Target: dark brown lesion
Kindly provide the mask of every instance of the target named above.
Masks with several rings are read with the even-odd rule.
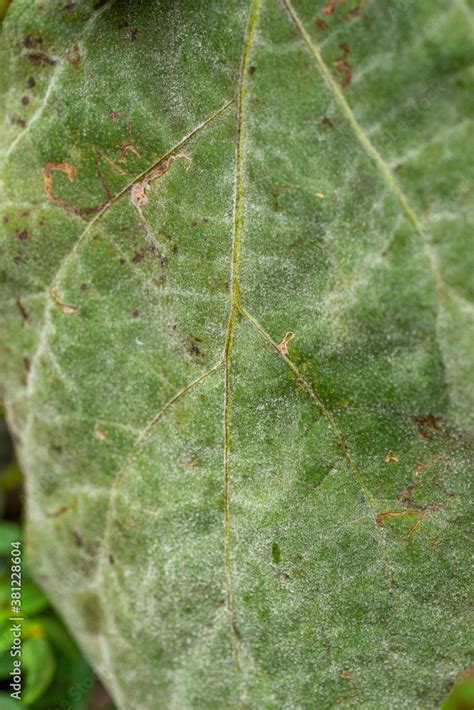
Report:
[[[350,49],[348,45],[344,43],[338,45],[342,51],[342,55],[337,59],[335,64],[336,68],[343,76],[341,84],[342,88],[349,86],[352,80],[352,67],[347,60],[347,58],[350,52]]]
[[[365,7],[367,3],[367,0],[362,0],[360,3],[347,13],[346,17],[349,19],[353,19],[363,14]]]
[[[25,324],[29,319],[29,314],[19,297],[17,297],[15,302],[16,306],[20,313],[22,319],[22,323]]]
[[[190,354],[198,357],[203,355],[202,349],[202,345],[203,341],[200,337],[192,336],[188,339],[186,349]]]
[[[51,512],[45,512],[45,516],[48,518],[56,518],[61,516],[69,512],[75,508],[77,504],[77,499],[73,498],[69,504],[62,506],[56,510]]]
[[[31,52],[26,55],[27,59],[33,64],[37,66],[50,66],[52,67],[56,65],[56,60],[50,57],[44,52]]]
[[[439,422],[439,418],[430,413],[425,415],[418,415],[414,418],[417,425],[419,433],[422,438],[427,439],[431,438],[434,433],[445,433],[441,426]]]

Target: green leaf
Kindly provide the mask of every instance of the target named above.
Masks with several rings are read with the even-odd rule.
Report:
[[[469,117],[472,106],[472,11],[466,1],[418,0],[396,3],[289,0],[100,3],[90,0],[65,6],[15,0],[4,22],[1,60],[4,126],[1,136],[2,387],[28,494],[27,548],[34,576],[61,613],[120,708],[221,708],[438,707],[460,669],[467,666],[469,560],[467,542],[474,379],[472,373],[472,143]]]
[[[33,584],[25,582],[22,587],[22,591],[21,608],[22,612],[25,616],[30,617],[43,611],[50,605],[48,599],[40,589]]]
[[[448,697],[441,706],[441,710],[470,710],[474,705],[474,677],[471,669],[461,675],[461,676],[455,683],[451,692]]]
[[[17,542],[22,540],[22,531],[20,526],[16,523],[5,521],[0,521],[0,555],[8,559],[9,569],[11,565],[11,560],[12,542]]]
[[[13,666],[12,657],[9,650],[7,651],[2,651],[0,655],[0,679],[6,679],[10,680],[10,674],[12,670]],[[2,707],[1,704],[0,702],[0,707]]]
[[[31,705],[37,701],[41,697],[48,687],[54,675],[56,664],[55,658],[49,643],[45,638],[37,637],[39,638],[31,638],[25,641],[22,648],[22,665],[26,675],[25,685],[22,694],[22,701],[24,705]]]
[[[18,710],[18,701],[10,697],[9,693],[4,692],[0,691],[0,705],[2,708],[2,710]]]

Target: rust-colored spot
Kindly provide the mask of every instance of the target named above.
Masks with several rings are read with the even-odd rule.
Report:
[[[65,53],[64,57],[70,64],[76,68],[79,68],[81,61],[80,46],[77,44],[75,44],[71,51]]]
[[[352,19],[356,17],[361,15],[364,12],[366,4],[367,4],[367,0],[362,0],[358,5],[351,10],[346,15],[348,19]]]
[[[334,13],[336,5],[337,0],[329,0],[325,6],[322,11],[324,15],[331,15]]]
[[[315,22],[316,27],[320,30],[323,31],[327,30],[328,29],[328,25],[326,21],[320,18],[318,18]]]
[[[425,415],[419,415],[414,418],[417,424],[419,433],[423,438],[427,439],[431,438],[432,432],[442,432],[442,429],[439,425],[439,418],[432,414]]]
[[[131,200],[133,205],[139,210],[148,203],[147,193],[150,188],[152,182],[161,177],[168,171],[173,161],[177,159],[182,159],[186,161],[185,169],[189,170],[191,163],[191,159],[185,153],[179,152],[164,160],[150,170],[143,180],[134,184],[131,189]]]
[[[404,511],[389,511],[377,514],[376,519],[376,523],[380,526],[384,526],[386,519],[402,517],[407,516],[420,516],[420,510],[406,510]]]
[[[52,192],[52,173],[55,171],[63,171],[71,182],[75,180],[76,176],[76,170],[74,166],[64,161],[61,162],[51,162],[46,164],[43,168],[43,177],[45,190],[47,198],[56,203],[59,199],[54,196]]]
[[[280,354],[286,357],[289,355],[288,344],[294,337],[295,335],[292,331],[287,331],[284,335],[281,341],[276,347]]]
[[[339,705],[343,705],[347,703],[352,702],[358,693],[358,689],[356,684],[351,674],[348,670],[344,669],[340,671],[340,678],[348,684],[350,688],[350,693],[346,694],[335,699],[335,704]]]
[[[53,299],[56,304],[64,314],[68,315],[73,314],[77,314],[80,310],[78,307],[66,304],[62,300],[58,293],[57,289],[53,287],[50,288],[50,293]]]
[[[350,84],[352,80],[352,69],[351,65],[347,61],[347,57],[350,52],[350,47],[344,43],[339,46],[343,53],[341,57],[336,60],[336,68],[343,76],[341,84],[342,88],[344,88]]]
[[[45,516],[49,518],[54,518],[59,517],[70,511],[76,507],[77,500],[74,497],[69,504],[62,506],[55,511],[49,512],[45,512]]]
[[[131,152],[138,157],[141,157],[141,155],[131,140],[126,140],[123,144],[121,148],[121,156],[122,160],[126,156],[127,152]]]
[[[192,458],[191,460],[187,462],[182,464],[182,467],[187,468],[191,468],[197,465],[198,463],[198,459],[196,458]]]
[[[77,216],[83,217],[97,213],[107,204],[107,200],[94,207],[88,208],[77,208],[67,201],[55,195],[53,191],[53,173],[57,170],[66,174],[71,183],[75,180],[77,172],[75,167],[66,161],[59,162],[49,162],[42,168],[43,176],[44,188],[47,199],[71,213]]]

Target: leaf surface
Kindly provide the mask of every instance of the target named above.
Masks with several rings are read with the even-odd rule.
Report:
[[[471,194],[472,15],[468,3],[419,0],[411,3],[275,1],[80,3],[57,5],[14,0],[2,27],[3,130],[2,135],[2,377],[9,420],[28,481],[28,545],[34,574],[62,614],[120,708],[191,708],[438,707],[460,670],[467,665],[469,464],[472,427],[472,203]]]

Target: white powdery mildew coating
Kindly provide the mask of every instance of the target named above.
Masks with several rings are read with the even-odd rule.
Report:
[[[314,49],[314,5],[284,2],[298,29],[295,33],[282,5],[253,2],[246,38],[237,100],[239,133],[235,138],[235,92],[246,7],[150,8],[151,16],[129,18],[120,30],[92,17],[83,56],[81,100],[86,108],[83,143],[47,160],[83,159],[107,117],[103,96],[113,95],[106,107],[132,136],[143,159],[83,229],[75,216],[63,214],[64,224],[74,223],[72,246],[51,272],[44,318],[31,325],[38,331],[26,387],[17,404],[31,408],[22,431],[22,460],[30,482],[30,532],[43,541],[36,551],[38,574],[56,579],[68,568],[84,570],[73,594],[69,588],[56,599],[121,708],[223,706],[239,701],[254,706],[302,707],[310,699],[324,706],[348,695],[370,709],[383,696],[399,707],[417,703],[416,694],[436,677],[452,679],[463,638],[458,639],[450,657],[434,668],[426,636],[426,618],[446,634],[443,612],[453,613],[441,594],[430,599],[414,627],[415,602],[433,575],[422,560],[413,562],[410,550],[449,534],[458,498],[447,500],[465,464],[462,447],[423,428],[444,429],[431,411],[447,416],[438,389],[443,366],[453,415],[463,420],[467,398],[458,373],[467,365],[466,344],[452,341],[450,329],[473,311],[445,275],[459,272],[427,231],[421,166],[428,159],[441,166],[459,156],[456,133],[464,120],[444,129],[419,109],[420,126],[406,127],[383,152],[385,119],[374,123],[370,77],[399,57],[389,49],[371,59],[362,16],[349,22],[336,11],[337,28]],[[433,467],[432,479],[443,477],[444,494],[434,484],[420,500],[445,499],[445,508],[415,512],[422,530],[408,526],[401,540],[375,514],[406,511],[399,498],[421,460]],[[346,40],[359,63],[345,94],[326,75]],[[45,111],[67,94],[66,72],[58,68],[34,119],[35,136],[49,126]],[[380,94],[380,106],[403,105],[403,83],[393,71],[393,94]],[[235,140],[242,179],[236,186],[241,208],[232,216]],[[232,254],[241,272],[228,287],[232,229],[242,238]],[[96,181],[80,183],[70,189],[81,205],[81,184],[89,196],[103,199]],[[25,160],[26,148],[19,138],[6,164],[12,171]],[[376,655],[382,647],[398,675],[396,687]],[[432,105],[454,115],[446,93],[432,95]],[[363,11],[376,22],[381,16],[376,2],[367,2]],[[222,356],[230,386],[223,412]],[[224,354],[225,324],[230,308],[232,336]],[[437,446],[449,448],[450,463],[435,458]],[[412,30],[409,45],[417,57],[420,33]],[[228,465],[222,496],[222,451],[225,445]],[[231,441],[223,441],[222,416],[230,423]],[[70,541],[79,531],[88,544],[75,549]],[[181,153],[191,160],[188,172],[175,160]],[[392,36],[385,25],[378,42],[383,45]],[[7,189],[5,209],[18,205]],[[386,455],[395,446],[400,466]],[[289,332],[288,355],[280,348]]]

